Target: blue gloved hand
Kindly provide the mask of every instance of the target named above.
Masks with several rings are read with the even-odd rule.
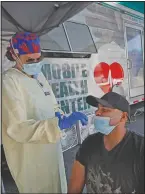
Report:
[[[65,115],[61,115],[60,112],[56,112],[55,115],[59,120],[59,127],[62,131],[62,129],[66,129],[70,128],[78,122],[76,121],[81,121],[81,123],[83,126],[88,124],[88,119],[86,115],[80,112],[73,112],[70,116],[66,117]]]

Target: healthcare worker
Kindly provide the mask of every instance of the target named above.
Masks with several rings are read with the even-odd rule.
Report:
[[[15,34],[11,39],[6,55],[9,60],[16,62],[15,66],[3,73],[2,82],[2,140],[7,161],[11,174],[15,181],[20,193],[66,193],[67,189],[65,173],[62,151],[60,143],[60,138],[61,130],[69,128],[80,120],[83,126],[87,124],[87,118],[83,113],[77,112],[72,113],[70,116],[66,117],[59,108],[52,90],[44,76],[41,72],[41,68],[43,64],[40,47],[40,43],[39,39],[35,34],[27,32],[21,32]]]

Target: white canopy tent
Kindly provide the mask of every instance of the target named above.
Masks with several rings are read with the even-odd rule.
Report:
[[[1,23],[2,31],[1,37],[2,43],[1,44],[2,52],[2,71],[4,71],[10,67],[13,66],[13,63],[9,61],[4,57],[5,55],[7,44],[8,46],[8,41],[11,37],[15,33],[20,31],[35,32],[37,35],[42,36],[61,24],[81,11],[87,6],[93,2],[61,2],[49,1],[44,2],[36,1],[37,2],[30,1],[32,2],[26,1],[10,1],[8,2],[2,2],[1,5],[2,14],[1,12],[2,20],[2,25]]]
[[[3,2],[1,3],[2,11],[2,40],[7,39],[6,37],[15,33],[15,32],[22,31],[34,32],[41,36],[41,35],[45,34],[54,28],[58,26],[82,10],[92,2],[57,2],[53,1],[39,2],[32,2],[24,1],[14,2],[8,1],[10,2]]]

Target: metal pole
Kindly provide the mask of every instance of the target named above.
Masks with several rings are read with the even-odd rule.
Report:
[[[5,190],[2,178],[1,179],[1,185],[2,193],[6,193]]]

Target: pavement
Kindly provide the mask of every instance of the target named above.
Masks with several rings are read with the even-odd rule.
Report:
[[[80,145],[79,145],[75,146],[76,147],[69,149],[71,150],[66,151],[63,153],[65,166],[66,172],[67,182],[68,182],[71,172],[72,165],[75,159],[76,152],[78,151]],[[1,170],[3,171],[2,174],[4,184],[6,192],[9,193],[18,193],[18,191],[14,182],[12,179],[12,178],[9,172],[7,171],[5,171]],[[144,135],[144,114],[143,114],[139,116],[137,116],[135,121],[130,123],[127,127],[128,127],[130,131],[131,130],[143,135]],[[86,189],[84,189],[84,193],[86,193]]]

